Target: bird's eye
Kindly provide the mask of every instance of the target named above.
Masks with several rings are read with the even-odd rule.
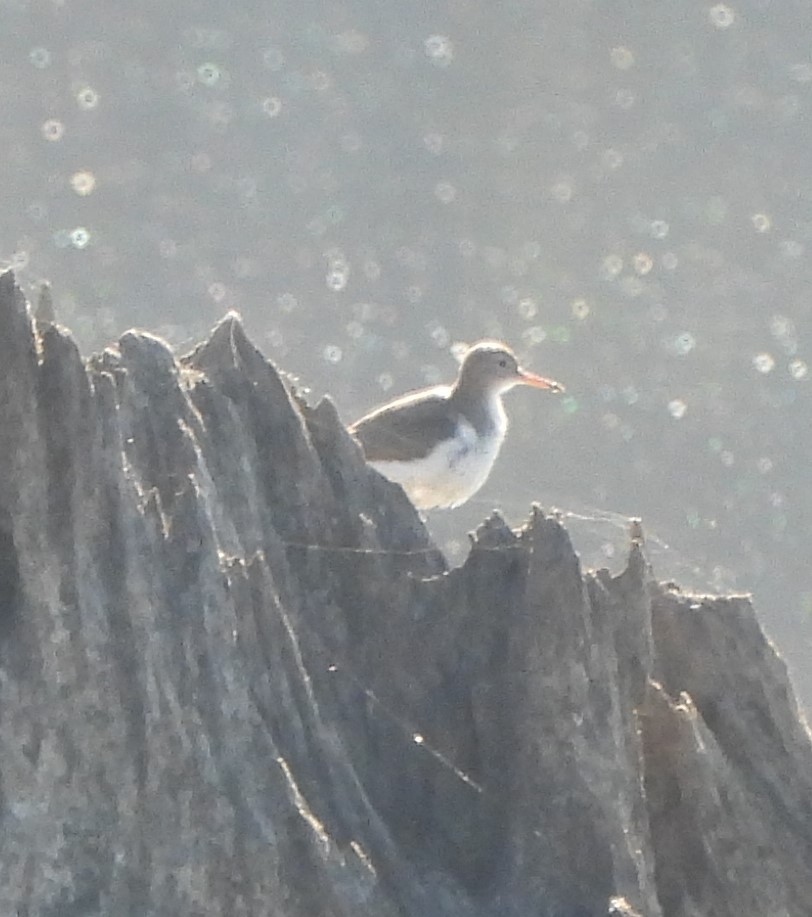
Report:
[[[507,367],[507,360],[503,358],[499,360],[499,365],[502,369]]]

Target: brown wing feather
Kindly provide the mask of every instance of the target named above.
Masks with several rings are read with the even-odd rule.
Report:
[[[363,417],[348,428],[360,442],[368,461],[398,461],[424,457],[430,453],[439,440],[453,437],[457,429],[457,419],[449,410],[448,400],[442,395],[421,394],[415,401],[409,396],[378,409]]]

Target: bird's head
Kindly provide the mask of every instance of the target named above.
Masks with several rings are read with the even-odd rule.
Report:
[[[564,392],[564,387],[556,381],[537,375],[522,368],[516,356],[508,346],[500,342],[482,341],[471,346],[464,354],[460,371],[458,385],[464,385],[473,389],[494,391],[499,395],[518,385],[527,385],[557,393]]]

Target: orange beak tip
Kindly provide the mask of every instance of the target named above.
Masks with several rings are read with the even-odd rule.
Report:
[[[523,382],[534,387],[546,389],[554,393],[561,393],[565,392],[565,387],[554,380],[548,379],[526,371],[522,371],[521,377]]]

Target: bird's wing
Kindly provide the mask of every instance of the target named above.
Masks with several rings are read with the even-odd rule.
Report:
[[[446,389],[438,389],[436,394],[420,393],[419,397],[407,396],[378,409],[363,417],[349,428],[360,442],[368,461],[396,461],[422,458],[430,453],[439,440],[453,437],[457,431],[457,420],[448,411],[448,403],[445,397]]]

